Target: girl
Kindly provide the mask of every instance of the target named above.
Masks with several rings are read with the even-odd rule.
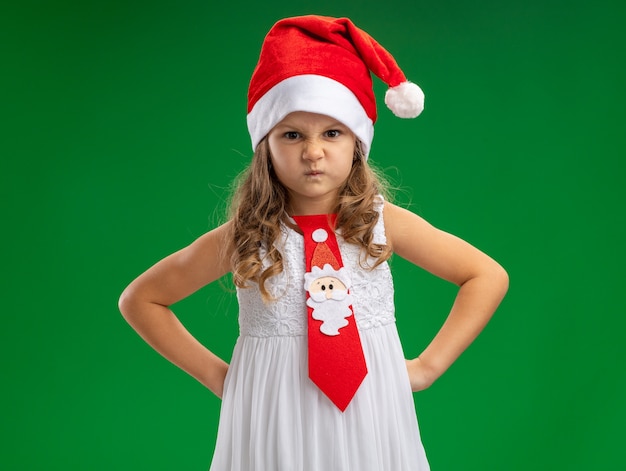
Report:
[[[268,33],[249,87],[248,125],[255,153],[247,174],[234,199],[232,219],[166,258],[133,281],[120,297],[120,310],[131,325],[150,345],[222,398],[220,425],[211,470],[428,470],[429,466],[422,446],[411,392],[426,389],[453,363],[485,326],[507,290],[507,273],[493,260],[464,241],[436,229],[417,216],[382,199],[380,183],[367,163],[376,113],[370,70],[390,85],[385,102],[399,117],[414,117],[422,111],[423,95],[417,86],[408,82],[390,54],[347,19],[308,16],[280,20]],[[418,358],[405,361],[395,325],[392,280],[386,260],[394,253],[461,287],[444,326]],[[194,339],[168,307],[231,271],[238,292],[240,334],[229,365]]]

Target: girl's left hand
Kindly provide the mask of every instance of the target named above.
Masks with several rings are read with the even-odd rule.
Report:
[[[406,364],[411,387],[413,392],[421,391],[426,389],[432,385],[436,378],[434,376],[418,357],[412,360],[406,360]]]

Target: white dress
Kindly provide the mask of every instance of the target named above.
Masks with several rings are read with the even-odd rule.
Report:
[[[210,471],[426,471],[429,467],[421,440],[403,353],[395,324],[392,277],[387,262],[370,271],[359,267],[360,248],[338,238],[344,266],[350,269],[354,311],[369,372],[343,414],[308,378],[307,355],[307,318],[306,295],[303,284],[305,269],[303,236],[284,225],[281,239],[277,244],[284,257],[284,272],[267,282],[270,293],[278,300],[267,305],[262,302],[257,286],[238,290],[240,335],[236,343],[225,383],[216,445]],[[375,230],[375,242],[385,243],[384,223],[381,216]]]

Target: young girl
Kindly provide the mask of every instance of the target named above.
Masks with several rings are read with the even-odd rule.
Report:
[[[393,471],[430,469],[421,442],[411,392],[426,389],[453,363],[485,326],[507,290],[507,273],[493,260],[460,239],[434,228],[421,218],[382,199],[380,183],[367,164],[376,113],[370,70],[390,85],[385,102],[399,117],[415,117],[423,108],[422,90],[407,80],[390,54],[368,35],[346,19],[310,16],[280,20],[268,33],[249,87],[248,125],[254,150],[251,166],[234,199],[232,219],[152,267],[129,285],[120,298],[120,310],[131,325],[150,345],[223,399],[212,470],[382,470]],[[460,287],[455,303],[441,330],[418,358],[405,361],[395,325],[392,278],[386,260],[394,253]],[[240,334],[229,365],[194,339],[168,307],[231,271],[238,291]]]

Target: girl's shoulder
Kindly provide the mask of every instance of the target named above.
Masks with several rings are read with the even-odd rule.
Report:
[[[409,242],[415,241],[431,233],[434,229],[426,220],[414,213],[406,209],[387,201],[383,201],[382,206],[382,212],[387,240],[388,244],[395,253]]]
[[[205,266],[208,264],[215,266],[218,271],[223,274],[230,271],[230,259],[232,251],[232,221],[228,221],[197,238],[196,240],[183,250],[184,254],[184,259],[187,263],[200,266]]]

